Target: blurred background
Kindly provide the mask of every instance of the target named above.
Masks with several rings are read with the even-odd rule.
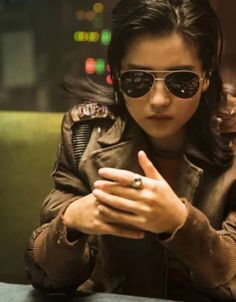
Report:
[[[68,72],[77,71],[81,76],[88,75],[102,83],[110,85],[109,67],[106,58],[106,50],[111,38],[110,27],[110,18],[112,7],[119,0],[49,0],[0,0],[0,110],[63,112],[68,110],[70,105],[61,97],[60,86],[61,81]],[[234,31],[236,7],[236,0],[210,0],[222,24],[225,40],[222,68],[222,75],[224,82],[236,83],[236,41]]]
[[[71,105],[62,95],[60,85],[66,74],[75,71],[82,77],[87,75],[106,85],[111,85],[109,70],[106,58],[107,46],[111,40],[110,25],[110,19],[112,7],[118,0],[0,0],[0,173],[0,201],[1,205],[0,234],[2,244],[0,250],[0,282],[27,283],[23,257],[26,246],[32,232],[38,226],[41,203],[53,185],[50,175],[52,170],[58,143],[60,139],[60,126],[63,112],[67,111]],[[225,44],[222,68],[222,75],[225,82],[236,83],[236,48],[235,29],[236,0],[210,0],[220,18],[225,36]],[[10,257],[11,261],[6,261]]]

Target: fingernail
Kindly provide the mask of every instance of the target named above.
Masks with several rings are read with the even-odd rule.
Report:
[[[99,196],[99,192],[101,192],[97,189],[95,189],[94,188],[93,193],[95,196]]]
[[[98,173],[100,173],[104,171],[104,168],[99,168]]]
[[[94,186],[98,186],[100,182],[101,181],[97,180],[94,182]]]

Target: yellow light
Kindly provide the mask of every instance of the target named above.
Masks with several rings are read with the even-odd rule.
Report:
[[[78,31],[74,33],[74,40],[77,42],[98,42],[100,38],[100,34],[97,32],[88,32],[82,31]]]
[[[80,41],[88,41],[88,33],[86,32],[80,32],[79,37],[80,37]]]
[[[77,42],[83,42],[88,41],[89,34],[86,32],[82,31],[78,31],[74,33],[74,40]]]
[[[97,42],[100,38],[100,34],[97,32],[89,32],[88,35],[88,41],[91,42]]]
[[[93,11],[98,14],[103,12],[104,8],[104,5],[102,3],[98,2],[96,2],[93,6]]]

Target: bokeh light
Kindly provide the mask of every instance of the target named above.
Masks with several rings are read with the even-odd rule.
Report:
[[[93,11],[97,14],[98,14],[102,13],[104,9],[104,5],[101,3],[100,2],[96,2],[93,6]]]
[[[92,21],[94,20],[96,16],[94,12],[90,10],[91,11],[87,11],[85,14],[85,19],[91,22]]]
[[[107,46],[107,44],[108,46],[111,40],[111,31],[107,29],[104,29],[101,33],[101,42],[102,44]]]
[[[87,58],[85,62],[85,72],[88,74],[93,74],[95,73],[96,65],[96,60],[93,58]]]
[[[105,71],[105,60],[101,58],[98,58],[96,61],[96,73],[100,75],[104,73]]]
[[[83,21],[85,18],[85,11],[81,10],[77,11],[76,10],[75,16],[78,21]]]
[[[84,43],[95,43],[100,42],[104,46],[110,45],[111,37],[111,31],[104,26],[104,15],[103,15],[105,7],[103,3],[99,2],[95,2],[90,10],[82,10],[80,9],[76,11],[75,16],[78,21],[87,21],[91,23],[95,31],[84,31],[80,29],[74,32],[74,41]],[[110,72],[110,66],[106,62],[106,58],[99,58],[87,57],[84,62],[85,66],[85,73],[88,75],[104,75],[104,79],[107,85],[112,85],[112,80]]]
[[[74,40],[77,42],[94,42],[92,43],[98,42],[100,38],[100,34],[97,32],[88,32],[82,31],[78,31],[74,33]]]
[[[112,85],[112,79],[110,74],[108,74],[106,78],[106,83],[110,85]]]
[[[106,68],[107,72],[110,72],[110,65],[108,64],[107,63]]]

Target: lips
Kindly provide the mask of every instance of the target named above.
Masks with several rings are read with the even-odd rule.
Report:
[[[147,119],[155,121],[160,121],[171,120],[172,118],[171,116],[162,114],[155,114],[153,115],[152,115],[148,117],[147,118]]]

